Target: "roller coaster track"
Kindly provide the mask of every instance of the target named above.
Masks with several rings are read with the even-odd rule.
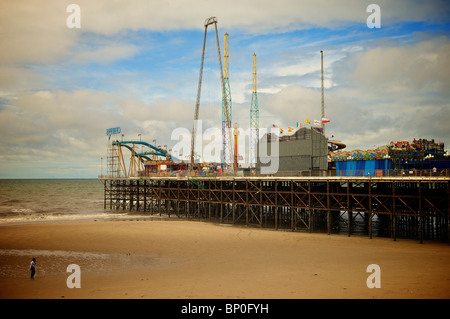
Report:
[[[160,156],[168,158],[166,159],[171,159],[171,155],[166,152],[168,151],[166,151],[146,142],[140,141],[133,141],[129,140],[131,141],[116,141],[111,144],[114,145],[119,145],[124,147],[128,149],[132,154],[133,155],[140,158],[143,163],[143,159],[150,160],[149,156]],[[145,152],[139,153],[135,152],[131,146],[128,144],[135,145],[143,145],[148,147],[154,151],[152,152]]]
[[[150,161],[155,159],[155,156],[159,156],[164,158],[169,161],[172,160],[172,156],[166,150],[162,149],[143,141],[137,141],[129,140],[127,141],[113,141],[112,146],[118,147],[117,151],[111,151],[117,155],[111,157],[112,162],[110,166],[114,168],[115,164],[112,164],[115,158],[117,162],[117,173],[112,173],[113,174],[117,174],[118,177],[123,173],[126,177],[137,176],[138,171],[142,170],[141,165],[145,165],[145,160]],[[130,151],[131,155],[128,170],[123,157],[122,146]],[[146,151],[136,152],[136,145],[141,145],[149,148],[151,151]]]

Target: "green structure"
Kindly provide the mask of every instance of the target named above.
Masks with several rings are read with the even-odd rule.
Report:
[[[229,79],[229,37],[228,33],[224,33],[224,76],[223,80],[224,88],[224,93],[222,103],[222,135],[223,139],[222,146],[222,167],[231,165],[231,121],[232,117],[231,112],[232,108],[231,93]]]
[[[252,98],[250,112],[250,142],[249,153],[250,167],[253,168],[255,167],[257,155],[256,153],[259,136],[259,110],[257,94],[257,84],[256,61],[256,54],[253,54],[253,81]]]

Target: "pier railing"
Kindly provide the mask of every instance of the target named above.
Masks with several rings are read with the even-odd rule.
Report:
[[[430,170],[419,170],[413,169],[409,170],[401,169],[394,169],[392,170],[367,171],[361,170],[342,170],[338,171],[334,170],[319,170],[297,171],[280,171],[274,174],[262,174],[258,172],[249,170],[239,170],[236,172],[202,171],[192,171],[188,170],[180,171],[164,171],[148,173],[142,171],[131,177],[132,178],[159,177],[188,177],[192,176],[197,177],[332,177],[336,176],[345,177],[426,177],[445,177],[450,178],[450,169]],[[123,178],[123,176],[107,175],[99,175],[99,179],[118,178]]]

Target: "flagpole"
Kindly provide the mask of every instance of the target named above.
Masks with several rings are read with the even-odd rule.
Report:
[[[322,50],[320,51],[321,55],[321,109],[322,119],[325,118],[324,99],[324,84],[323,65],[323,52]],[[322,120],[322,131],[325,136],[325,122],[324,124]]]

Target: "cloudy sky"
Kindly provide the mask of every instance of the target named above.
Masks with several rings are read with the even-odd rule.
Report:
[[[449,1],[363,1],[238,0],[216,1],[212,0],[168,1],[144,0],[113,1],[57,0],[2,0],[0,6],[0,178],[36,178],[95,177],[106,170],[107,128],[120,126],[126,139],[141,139],[170,147],[177,143],[170,138],[176,128],[191,129],[196,97],[205,19],[216,15],[222,54],[224,32],[229,33],[230,76],[233,122],[238,121],[242,128],[248,128],[252,85],[252,54],[256,52],[258,60],[258,95],[261,127],[276,125],[286,128],[308,119],[320,119],[320,50],[324,50],[325,86],[325,114],[331,120],[326,129],[327,135],[345,143],[348,149],[368,149],[394,141],[421,138],[440,140],[450,146],[450,24]],[[209,27],[208,32],[200,111],[203,127],[221,127],[221,97],[219,71],[214,29]],[[377,3],[381,10],[381,28],[369,28],[366,22],[371,12],[365,11],[370,3]],[[80,28],[69,28],[67,6],[74,2],[80,6]]]

